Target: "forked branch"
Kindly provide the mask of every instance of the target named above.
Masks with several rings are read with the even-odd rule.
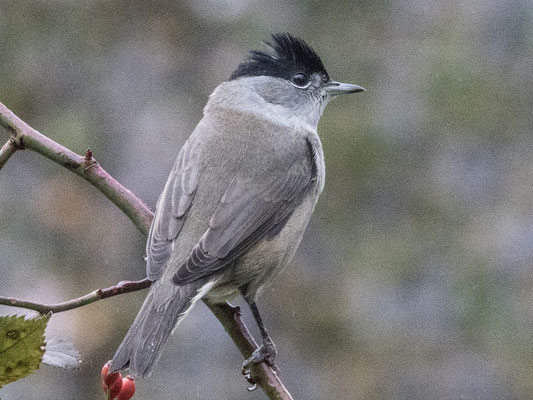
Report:
[[[148,206],[106,172],[94,159],[90,150],[82,157],[38,132],[23,121],[4,105],[0,102],[0,125],[7,130],[10,136],[9,140],[0,150],[0,169],[18,149],[30,149],[44,156],[68,169],[81,177],[94,186],[107,197],[128,216],[142,234],[146,236],[154,215]],[[0,297],[0,304],[16,307],[29,309],[44,313],[52,311],[56,313],[81,307],[106,298],[147,288],[150,284],[148,278],[140,281],[125,281],[105,289],[99,289],[79,298],[56,304],[44,304],[6,297]],[[240,317],[239,309],[228,304],[216,305],[206,303],[210,310],[214,313],[244,357],[248,358],[257,346],[252,336]],[[261,388],[270,399],[285,400],[293,399],[272,367],[265,362],[252,366],[251,375],[249,381]]]

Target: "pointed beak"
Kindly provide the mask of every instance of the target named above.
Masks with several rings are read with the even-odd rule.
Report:
[[[361,86],[353,84],[343,83],[338,82],[334,81],[330,81],[330,82],[326,84],[325,89],[326,92],[331,95],[336,95],[363,92],[367,90]]]

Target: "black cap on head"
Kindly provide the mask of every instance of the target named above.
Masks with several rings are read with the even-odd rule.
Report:
[[[256,50],[250,51],[251,54],[247,60],[239,65],[237,69],[231,74],[230,81],[240,77],[253,76],[270,76],[289,79],[296,73],[304,73],[309,76],[314,73],[320,73],[329,80],[329,77],[319,57],[314,50],[301,39],[288,33],[272,34],[273,43],[265,43],[273,50],[270,54],[266,52]]]

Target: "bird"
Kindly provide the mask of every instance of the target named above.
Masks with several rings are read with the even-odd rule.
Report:
[[[146,244],[146,270],[151,286],[142,307],[111,361],[111,371],[128,369],[132,375],[142,377],[149,376],[169,336],[200,298],[213,303],[223,303],[241,295],[249,306],[261,334],[261,344],[243,364],[244,370],[254,363],[267,362],[273,366],[277,350],[263,322],[256,303],[258,296],[292,258],[300,242],[325,183],[324,153],[317,131],[318,122],[327,104],[339,95],[366,91],[362,86],[338,82],[331,79],[319,56],[304,40],[290,33],[274,33],[265,50],[252,50],[226,81],[220,84],[209,97],[201,120],[181,149],[158,201]]]

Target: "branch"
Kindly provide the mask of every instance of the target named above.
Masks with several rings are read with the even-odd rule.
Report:
[[[10,138],[0,149],[0,170],[8,160],[14,153],[17,149],[17,147],[14,140]]]
[[[204,301],[207,306],[215,315],[246,360],[258,346],[256,342],[241,318],[240,308],[232,306],[228,303],[224,304],[214,304]],[[248,390],[254,390],[258,385],[265,392],[270,399],[283,400],[293,400],[293,398],[280,379],[276,371],[266,362],[251,365],[251,373],[247,380],[254,386]]]
[[[78,298],[63,302],[54,304],[46,304],[38,303],[7,297],[0,297],[0,304],[3,305],[28,309],[36,311],[42,314],[46,314],[50,312],[57,313],[70,310],[84,306],[100,300],[122,294],[136,291],[144,289],[151,285],[151,281],[146,278],[139,281],[123,281],[114,286],[102,289],[98,289],[88,294]]]
[[[153,218],[153,214],[148,206],[106,172],[94,159],[88,149],[84,158],[50,139],[32,128],[18,117],[4,105],[0,102],[0,125],[7,129],[11,134],[9,142],[0,149],[0,168],[17,149],[30,149],[44,156],[70,170],[90,183],[106,196],[121,210],[125,213],[141,232],[146,236]],[[43,313],[51,311],[56,313],[73,309],[110,297],[147,288],[150,284],[148,278],[140,281],[124,281],[108,288],[96,290],[82,297],[61,303],[48,305],[11,298],[0,297],[0,304],[17,307],[30,309]],[[244,357],[248,358],[258,346],[240,316],[240,309],[227,304],[212,304],[205,302],[223,326]],[[283,400],[294,400],[272,367],[265,362],[258,364],[254,364],[251,368],[251,375],[247,378],[255,387],[259,386],[270,399]],[[3,150],[6,146],[13,148]]]
[[[148,206],[106,172],[92,157],[92,152],[88,150],[86,156],[82,157],[38,132],[23,121],[4,105],[0,102],[0,125],[12,133],[11,140],[18,148],[26,148],[34,151],[61,165],[83,178],[95,187],[113,202],[117,207],[123,211],[143,234],[147,235],[153,214]]]

